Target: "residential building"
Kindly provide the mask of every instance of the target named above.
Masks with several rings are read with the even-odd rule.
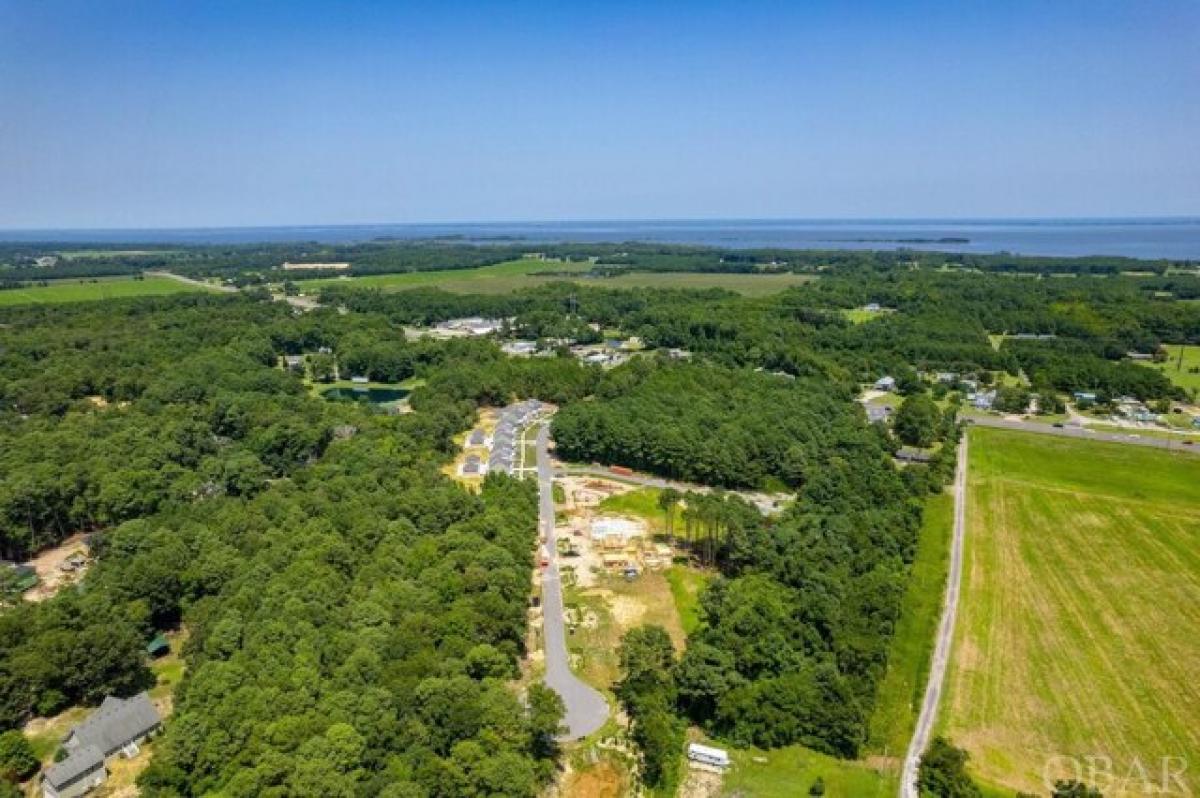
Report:
[[[932,459],[932,453],[911,447],[902,447],[894,456],[896,460],[905,463],[929,463]]]
[[[297,263],[283,262],[282,269],[286,271],[323,271],[327,270],[336,271],[344,271],[350,269],[351,264],[347,262],[325,263]]]
[[[896,386],[896,381],[894,377],[890,376],[884,376],[877,380],[874,385],[875,390],[886,391],[893,391]]]
[[[866,412],[868,421],[872,423],[883,422],[887,421],[894,409],[890,406],[866,405]]]
[[[538,346],[536,341],[529,341],[517,340],[505,344],[500,348],[507,354],[514,356],[531,356],[537,352]]]
[[[75,798],[88,792],[103,783],[107,777],[105,762],[119,754],[128,757],[136,756],[139,751],[138,745],[161,726],[161,718],[146,693],[143,692],[127,700],[112,696],[106,697],[100,707],[85,720],[73,728],[64,740],[63,747],[68,753],[67,758],[46,768],[42,784],[44,798]]]

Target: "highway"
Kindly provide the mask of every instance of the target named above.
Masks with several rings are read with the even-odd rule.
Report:
[[[899,794],[901,798],[919,798],[916,782],[920,758],[929,743],[937,716],[951,649],[961,585],[967,490],[968,436],[964,435],[959,445],[954,487],[954,524],[950,556],[950,564],[942,615],[938,628],[934,651],[931,659],[927,686],[917,723],[904,759]]]
[[[1196,454],[1200,453],[1200,439],[1192,445],[1184,445],[1182,436],[1176,439],[1151,437],[1140,435],[1135,431],[1124,433],[1101,431],[1092,431],[1076,426],[1055,427],[1048,424],[1007,419],[989,416],[969,416],[964,420],[981,427],[998,428],[1071,438],[1153,447]]]
[[[547,685],[561,696],[566,708],[565,719],[566,733],[562,739],[579,739],[599,729],[608,717],[609,708],[605,699],[600,693],[580,680],[570,670],[565,628],[563,600],[558,568],[555,535],[555,518],[552,486],[553,474],[548,451],[549,428],[547,424],[541,424],[536,441],[539,500],[539,545],[544,544],[548,550],[549,565],[543,570],[543,589],[542,593],[546,668],[545,680]]]

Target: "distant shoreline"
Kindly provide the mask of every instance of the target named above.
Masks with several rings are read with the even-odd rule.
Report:
[[[734,249],[789,250],[911,250],[977,254],[1005,253],[1024,256],[1089,257],[1117,256],[1148,260],[1200,260],[1200,217],[1144,217],[1140,218],[1010,219],[890,219],[576,221],[380,224],[137,229],[0,230],[0,244],[204,245],[273,244],[312,242],[320,244],[391,243],[414,241],[483,245],[504,243],[527,245],[562,243],[654,243]]]

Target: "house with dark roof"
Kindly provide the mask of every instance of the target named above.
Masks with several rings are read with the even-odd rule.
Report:
[[[917,448],[904,446],[900,448],[894,455],[894,459],[902,463],[907,463],[918,464],[929,463],[933,457],[932,453]]]
[[[71,730],[62,743],[68,755],[65,759],[47,768],[43,777],[43,798],[74,798],[88,792],[103,783],[107,777],[105,761],[119,754],[130,758],[139,752],[138,745],[161,726],[161,718],[146,693],[141,693],[129,699],[107,696],[101,706],[86,719]]]

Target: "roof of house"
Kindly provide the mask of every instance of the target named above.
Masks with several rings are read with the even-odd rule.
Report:
[[[65,759],[46,768],[44,778],[56,791],[68,786],[81,776],[103,765],[104,757],[100,749],[94,745],[86,745],[74,751]]]
[[[923,450],[911,447],[902,447],[895,455],[896,459],[909,462],[929,462],[932,458],[932,454]]]
[[[160,724],[161,718],[146,693],[142,692],[128,700],[111,696],[106,697],[99,709],[72,730],[68,738],[80,746],[96,746],[104,755],[108,755],[153,730]]]

